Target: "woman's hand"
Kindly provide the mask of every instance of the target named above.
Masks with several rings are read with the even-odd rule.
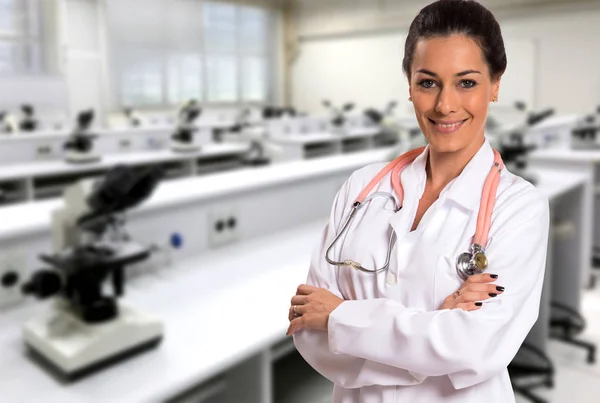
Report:
[[[454,309],[458,308],[467,311],[477,310],[481,308],[483,300],[495,297],[504,292],[504,288],[495,284],[489,284],[497,279],[497,275],[485,274],[478,274],[470,276],[456,292],[446,298],[440,309]]]
[[[327,327],[330,313],[340,305],[344,300],[331,293],[328,290],[307,285],[300,285],[297,290],[297,294],[292,299],[289,314],[290,325],[286,334],[288,336],[303,328],[308,328],[318,330],[327,330]]]

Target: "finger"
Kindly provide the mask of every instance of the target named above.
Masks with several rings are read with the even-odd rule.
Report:
[[[300,312],[298,311],[299,307],[300,306],[296,306],[296,310],[294,312],[294,306],[291,306],[289,309],[288,317],[290,322],[294,319],[301,316]]]
[[[471,284],[467,284],[461,291],[463,292],[467,291],[476,292],[480,292],[500,294],[504,292],[504,287],[496,284],[480,283],[473,283]]]
[[[291,298],[291,305],[305,305],[308,301],[307,302],[308,296],[306,295],[297,295]]]
[[[476,302],[468,302],[464,303],[460,303],[455,306],[455,309],[461,309],[467,311],[472,311],[476,310],[481,309],[482,305],[476,305]]]
[[[296,307],[295,312],[297,316],[301,316],[307,312],[308,310],[308,306],[306,305],[296,305]],[[293,306],[292,309],[293,311]]]
[[[297,288],[297,295],[308,295],[317,290],[319,288],[315,287],[309,285],[303,284]]]
[[[493,274],[487,273],[484,273],[480,274],[475,274],[468,277],[465,283],[487,283],[492,282],[497,280],[497,276]],[[496,276],[496,278],[495,278],[491,276]]]
[[[304,327],[304,319],[301,317],[297,317],[291,321],[290,325],[287,332],[286,333],[288,336],[293,334]]]
[[[455,304],[463,303],[467,303],[480,301],[492,298],[493,297],[489,294],[491,293],[481,292],[473,292],[465,291],[467,292],[464,292],[455,300]]]

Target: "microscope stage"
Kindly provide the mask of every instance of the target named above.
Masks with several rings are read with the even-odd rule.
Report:
[[[34,353],[34,357],[40,359],[62,378],[68,380],[74,380],[94,371],[146,349],[154,347],[161,341],[163,333],[163,325],[158,319],[140,312],[123,304],[119,304],[119,316],[115,319],[101,324],[88,324],[82,321],[67,310],[59,308],[58,304],[41,316],[33,319],[26,323],[23,329],[23,337],[26,344]]]

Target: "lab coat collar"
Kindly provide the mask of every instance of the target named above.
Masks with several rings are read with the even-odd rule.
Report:
[[[473,211],[478,210],[485,181],[493,164],[494,157],[493,150],[487,139],[485,139],[483,144],[477,152],[468,163],[458,177],[451,181],[443,192],[446,193],[446,198],[452,200],[467,209]],[[426,166],[429,149],[429,145],[427,145],[424,151],[415,159],[411,165],[412,170],[418,181],[424,189],[426,178]]]
[[[479,209],[484,185],[494,161],[494,151],[486,138],[483,144],[465,167],[459,176],[452,182],[447,194],[447,198],[452,200],[464,207],[472,211],[476,211]]]

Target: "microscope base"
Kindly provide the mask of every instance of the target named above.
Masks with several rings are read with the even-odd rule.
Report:
[[[198,151],[200,150],[200,146],[192,144],[185,144],[177,142],[171,142],[171,150],[175,152],[180,152],[184,153],[189,152],[189,153]]]
[[[33,356],[47,366],[61,378],[68,381],[73,381],[130,356],[158,345],[162,338],[163,332],[163,325],[158,319],[142,313],[122,304],[119,305],[119,316],[115,319],[101,324],[88,324],[83,322],[68,310],[61,308],[57,305],[45,314],[26,323],[23,329],[23,335],[24,341],[31,351]]]
[[[71,163],[77,164],[81,164],[97,162],[101,160],[101,156],[97,154],[91,153],[78,153],[70,151],[67,151],[65,157],[66,162]]]

